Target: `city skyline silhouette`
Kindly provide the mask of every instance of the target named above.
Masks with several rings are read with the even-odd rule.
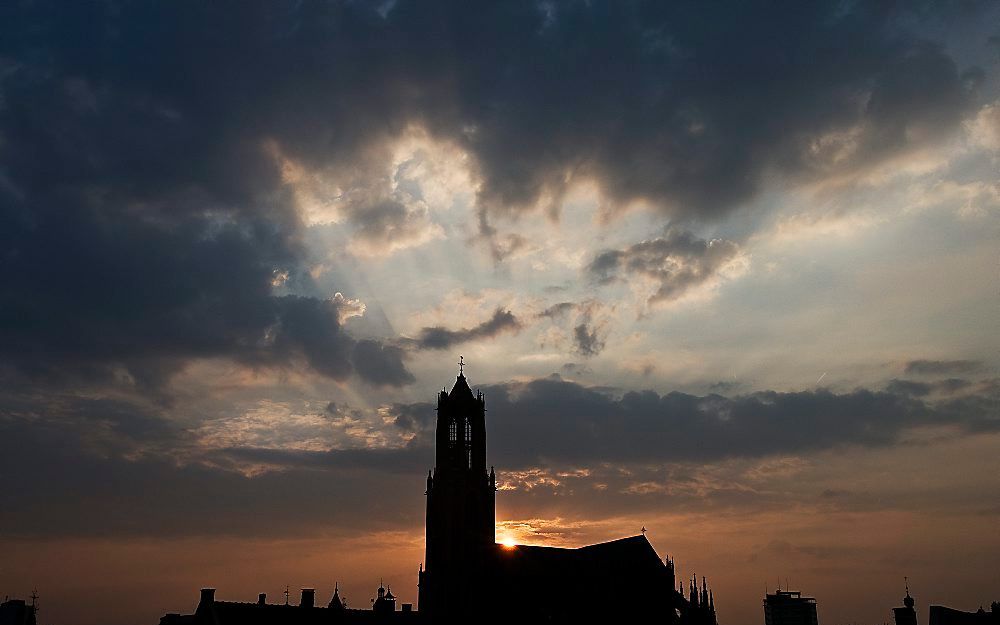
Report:
[[[9,614],[25,612],[36,590],[37,625],[133,625],[196,609],[201,588],[215,588],[217,601],[297,605],[305,588],[323,611],[337,588],[351,610],[370,612],[382,583],[397,605],[420,606],[419,571],[434,578],[434,554],[467,561],[537,599],[543,579],[608,569],[591,563],[656,555],[664,569],[634,563],[600,591],[580,581],[553,617],[594,601],[596,611],[637,605],[624,580],[665,574],[668,555],[689,603],[691,578],[705,576],[720,625],[765,625],[764,598],[780,589],[814,598],[822,625],[881,625],[892,622],[909,585],[920,625],[931,625],[930,606],[987,614],[1000,586],[1000,333],[996,332],[1000,227],[1000,6],[996,3],[688,2],[540,0],[87,1],[30,0],[0,5],[0,484],[0,592]],[[485,400],[489,447],[464,458],[476,476],[438,482],[438,401],[458,374]],[[433,539],[445,524],[427,523],[428,500],[476,531],[469,545]],[[502,545],[515,545],[532,567],[501,566]],[[455,424],[455,448],[472,454],[473,429]]]

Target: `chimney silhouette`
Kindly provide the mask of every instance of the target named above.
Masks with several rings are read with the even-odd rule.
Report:
[[[214,603],[215,588],[202,588],[201,591],[200,605],[204,604],[206,606]]]
[[[266,601],[266,594],[261,592],[258,596],[258,605],[265,605]]]
[[[300,607],[309,608],[314,607],[315,590],[311,588],[301,588],[301,594]]]

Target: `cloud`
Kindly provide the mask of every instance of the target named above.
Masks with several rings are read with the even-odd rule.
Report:
[[[965,360],[913,360],[906,363],[904,369],[905,373],[923,375],[940,375],[960,373],[967,373],[975,371],[982,367],[982,363],[977,361]]]
[[[358,299],[349,299],[344,297],[342,293],[338,292],[333,295],[332,301],[337,307],[339,313],[338,318],[339,323],[342,325],[349,319],[353,317],[359,317],[363,316],[366,310],[366,305]]]
[[[311,531],[333,523],[342,528],[420,526],[422,478],[433,463],[434,406],[426,402],[380,406],[375,412],[320,405],[311,413],[263,403],[255,414],[215,423],[195,432],[177,426],[165,408],[126,402],[23,396],[16,402],[7,394],[0,415],[0,473],[21,476],[19,505],[0,509],[0,527],[7,536],[40,535],[243,535],[272,536],[288,531]],[[858,390],[838,394],[827,391],[785,392],[767,391],[731,398],[645,391],[615,395],[606,390],[552,378],[484,387],[489,417],[491,460],[500,469],[502,481],[530,499],[508,499],[508,505],[532,505],[538,514],[567,503],[550,493],[584,493],[578,504],[616,510],[636,499],[667,496],[679,503],[722,497],[730,504],[773,501],[771,488],[755,489],[779,476],[793,476],[817,453],[849,447],[888,448],[919,427],[950,428],[959,434],[1000,432],[1000,384],[982,385],[958,397],[934,403],[885,391]],[[819,495],[820,500],[854,498],[850,494],[832,491]],[[345,434],[335,442],[346,447],[332,448],[332,432]],[[38,406],[45,406],[45,419],[37,418]],[[399,514],[380,515],[387,505]],[[192,506],[201,511],[196,520],[190,516]]]
[[[179,463],[168,455],[143,455],[126,459],[121,453],[102,457],[81,449],[73,437],[52,428],[6,422],[0,425],[0,471],[6,475],[24,475],[27,480],[19,505],[0,510],[0,524],[6,536],[101,536],[119,539],[129,536],[276,536],[288,531],[308,533],[333,524],[343,530],[367,531],[375,527],[419,526],[422,518],[420,477],[428,460],[424,454],[407,449],[317,452],[244,448],[214,451],[210,462]],[[398,505],[397,514],[383,517],[372,512],[384,496]],[[276,468],[249,476],[233,468],[253,465]],[[416,477],[412,480],[400,479],[400,475]],[[192,508],[201,511],[192,517]]]
[[[617,398],[605,391],[558,379],[542,379],[529,382],[485,388],[491,419],[491,447],[498,451],[498,464],[512,468],[551,465],[589,466],[601,462],[643,463],[648,462],[712,462],[735,457],[759,457],[777,454],[804,454],[845,446],[885,447],[895,444],[906,430],[928,426],[950,426],[966,432],[993,431],[1000,427],[997,417],[999,404],[995,389],[987,388],[935,403],[915,399],[909,390],[893,387],[885,391],[857,390],[842,395],[823,390],[784,393],[766,391],[728,398],[717,395],[697,396],[676,392],[661,395],[653,391],[629,392]]]
[[[8,279],[0,289],[0,351],[21,374],[39,378],[113,378],[119,373],[152,390],[193,359],[222,356],[257,366],[305,364],[336,380],[352,375],[356,340],[339,325],[356,310],[318,293],[304,265],[303,230],[316,214],[302,199],[336,205],[352,228],[353,242],[331,253],[370,253],[419,244],[442,234],[430,211],[464,191],[475,194],[478,216],[515,215],[524,207],[558,206],[565,191],[581,180],[594,184],[609,207],[641,202],[675,217],[711,220],[752,199],[767,174],[808,180],[871,166],[941,136],[972,115],[991,117],[974,106],[974,77],[918,32],[936,19],[934,10],[913,13],[821,2],[798,8],[732,6],[706,27],[698,13],[679,7],[606,2],[515,3],[485,7],[473,3],[400,1],[387,8],[364,3],[308,2],[278,7],[266,2],[194,6],[84,3],[69,11],[48,2],[17,5],[2,22],[3,96],[0,112],[0,246]],[[665,236],[601,255],[591,266],[597,279],[645,276],[656,283],[650,301],[671,301],[710,279],[735,252],[731,241],[701,241],[675,229]],[[487,325],[479,334],[430,327],[424,343],[444,346],[493,332]],[[465,173],[435,189],[438,161]],[[498,258],[514,252],[525,243],[517,238],[498,243]],[[512,318],[493,320],[509,331],[517,328]]]
[[[444,229],[432,219],[430,202],[436,203],[438,209],[448,209],[457,194],[455,173],[446,171],[435,160],[454,166],[454,159],[443,149],[437,148],[423,133],[407,130],[399,138],[387,138],[356,152],[349,163],[303,161],[290,156],[275,139],[270,139],[264,144],[282,173],[282,182],[292,190],[296,207],[308,225],[347,224],[350,232],[348,248],[352,254],[364,257],[378,257],[444,237]]]
[[[497,307],[491,318],[473,327],[454,330],[439,326],[427,327],[423,328],[416,339],[411,339],[407,343],[421,349],[446,349],[454,345],[477,339],[492,338],[506,332],[518,332],[522,327],[521,322],[509,311]]]
[[[930,394],[932,389],[931,385],[925,383],[907,380],[893,379],[887,387],[887,391],[898,395],[920,397],[925,396]]]
[[[555,3],[545,11],[507,8],[491,12],[488,31],[475,31],[478,40],[502,41],[518,32],[517,54],[497,55],[496,64],[473,55],[457,68],[460,79],[477,75],[503,78],[476,83],[477,106],[490,105],[488,117],[472,113],[464,143],[476,157],[483,180],[480,202],[497,210],[558,204],[568,187],[580,178],[595,182],[610,204],[622,205],[645,199],[673,216],[706,218],[725,213],[754,196],[768,172],[807,179],[860,170],[954,129],[974,101],[960,71],[942,49],[898,28],[900,20],[932,21],[934,17],[820,2],[793,10],[732,5],[705,24],[686,8],[624,3]],[[437,18],[457,17],[444,9]]]
[[[10,172],[11,186],[27,192],[55,168],[73,172],[69,180],[120,183],[139,193],[205,182],[237,200],[273,195],[283,182],[273,169],[273,153],[252,155],[267,143],[308,172],[329,172],[364,240],[397,243],[434,234],[420,202],[435,201],[433,193],[413,193],[396,180],[427,161],[398,158],[393,145],[415,133],[455,153],[447,157],[467,170],[481,210],[505,214],[525,207],[556,206],[575,182],[593,182],[609,204],[622,207],[639,200],[676,217],[715,218],[752,199],[768,175],[809,180],[870,167],[951,131],[974,110],[974,71],[958,67],[942,47],[928,38],[947,8],[881,10],[862,4],[819,2],[800,7],[731,5],[708,21],[688,7],[627,2],[517,2],[494,6],[441,0],[429,4],[403,0],[387,8],[366,3],[308,2],[280,7],[261,2],[189,7],[88,4],[67,13],[44,2],[21,6],[7,15],[4,54],[13,69],[5,78],[5,142],[20,161]]]
[[[14,61],[5,77],[0,126],[3,182],[0,186],[0,253],[9,276],[0,288],[0,352],[7,373],[53,384],[129,384],[144,392],[162,393],[170,377],[195,359],[223,357],[251,366],[306,366],[335,380],[372,371],[352,366],[356,340],[341,328],[345,319],[363,313],[363,304],[338,294],[329,300],[318,293],[302,266],[301,221],[260,133],[222,121],[241,107],[228,92],[147,80],[152,76],[177,75],[174,70],[207,78],[212,59],[201,70],[161,36],[180,26],[175,15],[106,14],[103,4],[79,9],[99,23],[127,22],[129,35],[112,43],[118,59],[133,58],[130,46],[145,48],[151,35],[164,55],[142,55],[143,63],[108,66],[89,54],[90,44],[74,52],[42,34],[62,18],[40,6],[24,8],[4,26],[37,24],[40,38],[5,51]],[[100,45],[101,30],[81,29],[80,40]],[[166,27],[158,36],[144,31],[146,17]],[[37,47],[50,51],[43,65],[28,51]],[[383,361],[398,354],[388,349]]]
[[[931,382],[922,382],[910,380],[898,379],[891,380],[885,389],[891,393],[904,396],[923,397],[935,393],[939,393],[945,395],[957,393],[972,388],[972,383],[966,380],[957,378],[948,378]]]
[[[355,344],[352,356],[352,362],[356,371],[365,380],[378,385],[389,386],[400,386],[412,383],[416,380],[403,364],[404,352],[399,347],[384,345],[375,340],[368,339],[359,341]]]
[[[551,305],[538,314],[538,316],[544,318],[558,318],[567,314],[571,311],[577,308],[577,304],[573,302],[562,302]]]
[[[308,274],[307,229],[330,221],[348,229],[348,241],[325,250],[331,258],[413,247],[448,232],[437,211],[450,206],[460,189],[475,198],[468,219],[488,235],[491,221],[541,207],[557,217],[565,193],[580,181],[594,185],[609,213],[639,203],[678,223],[715,221],[748,203],[769,180],[800,182],[850,175],[914,151],[972,119],[974,127],[995,131],[995,106],[975,103],[975,78],[926,34],[936,31],[937,6],[914,12],[838,2],[726,7],[708,19],[686,6],[624,2],[394,2],[59,3],[45,0],[12,6],[0,21],[0,376],[0,474],[24,476],[17,506],[0,510],[2,533],[272,533],[309,523],[367,528],[387,500],[409,514],[397,522],[420,526],[420,490],[404,477],[427,469],[429,408],[414,404],[379,407],[366,426],[392,428],[393,449],[298,450],[249,445],[199,448],[197,418],[176,407],[186,400],[169,383],[177,373],[219,359],[242,369],[304,369],[332,379],[398,387],[414,380],[405,365],[407,348],[438,349],[519,330],[524,321],[502,306],[485,321],[429,321],[413,342],[354,337],[349,329],[365,308],[346,284],[319,288]],[[964,431],[995,431],[996,392],[981,384],[916,396],[902,387],[845,393],[766,393],[730,398],[649,392],[618,395],[556,379],[490,388],[491,437],[508,467],[568,462],[706,460],[826,449],[838,445],[892,445],[910,426],[949,425]],[[678,226],[662,236],[594,258],[595,280],[649,280],[652,301],[672,301],[710,283],[739,252],[731,241],[700,241]],[[596,352],[606,340],[597,319],[561,304],[550,316],[565,320],[580,353]],[[524,251],[530,241],[491,233],[491,252],[499,260]],[[925,361],[908,375],[960,374],[953,361]],[[438,153],[399,148],[416,130]],[[318,430],[348,415],[343,408],[307,422]],[[462,173],[444,189],[429,184],[456,170]],[[268,468],[251,479],[243,470],[254,463]],[[270,434],[262,417],[254,435]]]
[[[598,354],[603,350],[605,343],[599,338],[597,329],[587,325],[586,323],[581,323],[574,327],[573,336],[577,352],[581,355],[585,356],[593,356]]]
[[[646,278],[654,284],[654,290],[648,298],[649,304],[676,300],[695,288],[713,281],[738,258],[739,248],[736,243],[724,239],[702,240],[685,231],[670,229],[662,237],[646,240],[623,249],[607,250],[600,253],[589,264],[587,271],[598,284],[608,284],[620,280],[629,281],[634,278]]]
[[[614,306],[607,306],[597,300],[591,299],[577,305],[578,316],[573,331],[573,339],[574,351],[585,357],[595,356],[601,353],[605,346],[608,333],[608,328],[615,310]]]
[[[965,123],[972,140],[981,147],[996,152],[1000,152],[1000,100],[982,106],[975,118]]]
[[[353,212],[352,219],[356,227],[355,238],[350,247],[351,251],[361,256],[378,257],[397,249],[421,244],[444,235],[442,228],[430,221],[427,207],[421,203],[414,203],[395,198],[386,198],[359,208]]]
[[[617,309],[615,305],[609,305],[599,300],[592,298],[577,302],[561,302],[548,306],[534,316],[537,321],[548,320],[554,327],[539,337],[541,346],[549,345],[570,350],[584,357],[596,356],[603,351],[609,331]]]
[[[434,424],[435,406],[429,403],[418,403],[412,404],[398,403],[392,405],[388,412],[394,417],[392,421],[394,425],[404,431],[418,435],[429,430]]]

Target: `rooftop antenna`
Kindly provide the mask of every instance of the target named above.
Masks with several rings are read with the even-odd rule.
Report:
[[[458,363],[460,367],[460,376],[465,374],[464,373],[464,357],[460,355],[460,362]]]
[[[908,577],[906,576],[904,576],[904,584],[906,592],[906,595],[909,596],[908,585]]]
[[[37,599],[38,599],[37,589],[34,589],[30,597],[32,601],[31,606],[33,613],[38,613]]]
[[[289,587],[287,584],[286,587],[284,591],[285,603],[286,606],[289,605]]]

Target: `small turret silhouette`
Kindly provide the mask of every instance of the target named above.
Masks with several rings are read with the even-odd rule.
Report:
[[[914,608],[915,602],[914,598],[910,596],[908,585],[908,578],[904,577],[905,596],[903,600],[904,607],[893,608],[894,621],[896,625],[917,625],[917,616]]]
[[[339,582],[335,582],[335,590],[333,595],[328,605],[328,608],[336,610],[343,610],[345,606],[343,601],[339,594]]]

